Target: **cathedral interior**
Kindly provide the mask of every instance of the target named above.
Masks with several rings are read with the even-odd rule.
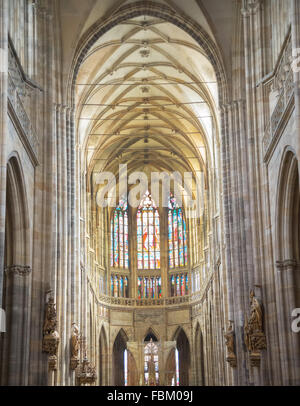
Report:
[[[0,386],[300,386],[300,73],[300,0],[0,0]],[[201,210],[194,210],[188,197],[200,200]],[[152,187],[153,174],[159,174],[158,188]],[[132,204],[131,198],[137,189],[137,204]],[[191,173],[191,182],[179,183]],[[165,179],[170,179],[169,188],[164,186]]]

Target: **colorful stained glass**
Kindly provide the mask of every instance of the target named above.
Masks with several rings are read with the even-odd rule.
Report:
[[[142,278],[138,278],[138,299],[142,299]]]
[[[184,273],[180,274],[170,276],[171,296],[184,296],[189,294],[189,282],[188,275],[187,273]]]
[[[180,281],[180,290],[181,296],[184,296],[185,294],[185,277],[182,273]]]
[[[159,215],[158,210],[149,192],[146,192],[138,209],[137,216],[137,243],[138,269],[160,269],[160,248]]]
[[[180,296],[180,278],[178,274],[176,277],[176,296]]]
[[[123,268],[128,269],[129,267],[129,255],[128,232],[128,208],[126,199],[121,199],[118,205],[114,211],[111,221],[111,267]]]
[[[124,279],[124,297],[129,297],[128,286],[128,279],[126,276]]]
[[[171,295],[172,297],[175,296],[175,281],[174,274],[171,278]]]
[[[186,228],[186,224],[184,218],[182,209],[178,205],[175,198],[171,195],[169,203],[168,220],[168,236],[169,258],[169,265],[170,269],[179,267],[183,267],[187,265],[187,245]]]
[[[122,297],[124,297],[124,288],[123,281],[123,277],[120,277],[120,287],[119,285],[120,289],[120,293],[119,296]]]
[[[118,277],[116,276],[115,275],[114,282],[114,295],[112,296],[117,297],[118,297],[118,285],[119,285],[118,281]]]
[[[161,298],[162,297],[161,282],[161,277],[159,277],[158,280],[158,298]]]
[[[186,295],[190,294],[189,293],[189,283],[188,274],[186,274],[185,281],[185,285]]]

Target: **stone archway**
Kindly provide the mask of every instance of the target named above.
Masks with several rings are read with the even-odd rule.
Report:
[[[29,227],[29,221],[25,185],[22,170],[17,156],[12,156],[8,162],[7,167],[6,219],[5,236],[5,251],[4,262],[5,268],[3,290],[3,306],[6,313],[6,333],[2,336],[0,344],[1,370],[1,385],[26,385],[28,375],[23,373],[28,365],[29,326],[30,286],[31,267],[29,265],[29,239],[28,235]]]
[[[191,357],[190,346],[189,341],[186,334],[182,328],[179,328],[176,333],[174,338],[176,342],[176,347],[178,351],[179,371],[179,386],[189,386]]]
[[[99,385],[102,386],[107,386],[108,384],[108,347],[107,338],[104,327],[102,327],[101,330],[99,340]]]
[[[293,310],[300,307],[300,279],[299,275],[300,253],[300,194],[299,171],[299,164],[296,156],[292,150],[288,149],[284,153],[280,170],[278,186],[276,216],[277,225],[276,230],[276,254],[277,260],[276,264],[277,268],[275,289],[278,306],[278,316],[279,338],[281,350],[282,362],[282,371],[285,383],[291,385],[295,382],[299,382],[300,372],[300,363],[299,359],[300,351],[300,341],[299,334],[293,332],[291,327],[292,321],[291,317]]]
[[[128,338],[126,334],[123,329],[121,329],[116,337],[116,338],[113,345],[113,354],[112,358],[113,362],[113,366],[112,370],[113,376],[113,385],[116,386],[125,386],[124,362],[124,353],[127,348],[127,344]]]
[[[176,370],[175,349],[172,349],[170,352],[168,357],[167,360],[165,368],[165,385],[167,386],[171,386],[174,378],[176,381]]]
[[[204,345],[202,332],[199,323],[197,325],[195,336],[194,346],[195,350],[195,381],[196,385],[203,386],[205,386],[205,382],[204,351]]]

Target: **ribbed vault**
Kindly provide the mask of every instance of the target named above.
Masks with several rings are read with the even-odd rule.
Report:
[[[82,164],[90,175],[108,171],[118,175],[119,164],[128,164],[128,174],[134,171],[142,171],[148,174],[153,171],[207,173],[207,169],[212,166],[214,148],[217,144],[218,122],[217,114],[218,100],[218,88],[215,72],[206,53],[193,38],[182,29],[160,18],[142,15],[122,22],[103,34],[91,47],[84,57],[77,75],[75,99],[81,151]]]

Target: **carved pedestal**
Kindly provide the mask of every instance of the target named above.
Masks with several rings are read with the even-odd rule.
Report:
[[[226,360],[230,365],[231,367],[235,368],[237,365],[237,360],[235,354],[229,354],[226,359]]]
[[[43,352],[49,353],[49,361],[48,359],[49,370],[57,370],[57,355],[59,342],[60,340],[58,332],[56,331],[57,325],[57,319],[56,306],[54,300],[51,295],[46,305],[45,319],[44,323],[43,334],[43,339],[42,348]]]

